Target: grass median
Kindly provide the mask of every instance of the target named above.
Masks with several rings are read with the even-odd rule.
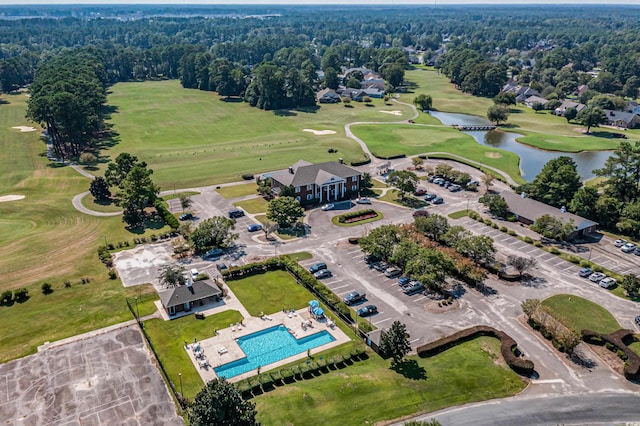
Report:
[[[560,294],[548,298],[542,301],[542,305],[548,308],[552,316],[568,328],[579,334],[583,329],[587,329],[601,333],[609,334],[621,328],[617,321],[610,312],[601,306],[586,299],[574,295]]]

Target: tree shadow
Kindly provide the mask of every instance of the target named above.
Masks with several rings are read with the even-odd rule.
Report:
[[[547,285],[547,281],[545,278],[541,277],[536,277],[525,275],[522,280],[522,285],[526,287],[535,288],[545,288]]]
[[[298,116],[297,112],[289,110],[275,110],[274,109],[273,114],[277,116],[288,117]]]
[[[391,368],[392,370],[408,379],[415,380],[425,380],[428,378],[426,370],[421,366],[420,366],[416,360],[412,359],[408,360],[405,360],[399,363],[392,365]]]
[[[373,104],[368,103],[364,105],[367,107],[375,107],[375,105]]]
[[[221,97],[220,96],[219,101],[223,102],[232,103],[241,103],[243,102],[243,98],[241,97]]]

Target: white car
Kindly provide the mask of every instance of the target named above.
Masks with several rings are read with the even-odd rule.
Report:
[[[322,212],[323,211],[326,211],[331,210],[335,208],[335,205],[333,204],[326,204],[321,207]]]
[[[599,282],[607,276],[603,273],[599,272],[594,272],[596,273],[591,274],[589,278],[592,282]]]
[[[195,280],[199,274],[199,271],[196,269],[194,268],[190,270],[190,272],[192,280]]]
[[[622,239],[618,239],[614,241],[615,248],[616,247],[621,247],[627,243],[627,240]]]
[[[361,197],[356,199],[356,203],[361,204],[371,204],[371,200],[367,197]]]
[[[633,252],[636,248],[637,247],[636,244],[632,243],[625,243],[621,248],[621,249],[624,253],[628,253]]]
[[[604,277],[599,283],[599,285],[603,288],[608,289],[616,285],[617,281],[613,278],[609,277]]]

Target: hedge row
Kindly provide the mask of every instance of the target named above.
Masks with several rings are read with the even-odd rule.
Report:
[[[169,225],[173,230],[178,229],[180,225],[178,220],[167,208],[164,204],[163,199],[158,199],[154,202],[154,206],[159,215],[163,218],[167,225]]]
[[[581,330],[582,338],[586,343],[600,345],[607,343],[611,345],[616,349],[623,352],[626,357],[624,372],[625,377],[630,380],[636,380],[640,379],[640,357],[624,343],[624,340],[634,335],[634,332],[630,330],[621,329],[611,334],[603,334],[590,330]]]
[[[406,156],[406,154],[399,154],[388,156],[380,156],[375,153],[372,152],[372,155],[376,157],[376,158],[390,160],[394,159],[405,158]]]
[[[370,164],[372,159],[368,158],[367,159],[360,161],[351,162],[350,165],[354,167]]]
[[[98,255],[101,261],[106,266],[110,268],[113,264],[112,256],[109,250],[106,246],[100,246],[98,249]]]
[[[288,368],[267,372],[248,378],[237,383],[238,390],[242,393],[244,399],[249,399],[253,397],[272,390],[277,386],[281,386],[305,379],[311,379],[325,373],[346,367],[353,364],[354,361],[364,360],[368,358],[365,348],[356,348],[349,353],[341,354],[324,359],[319,359],[298,364]]]
[[[377,216],[378,213],[375,210],[371,209],[364,209],[366,210],[362,210],[345,213],[339,216],[338,215],[338,220],[340,223],[344,223],[348,221],[350,219],[358,218],[362,216],[371,215]]]
[[[517,343],[514,339],[504,332],[488,326],[479,325],[462,330],[451,335],[423,345],[417,348],[418,355],[422,357],[429,357],[439,353],[461,343],[471,340],[481,336],[488,336],[498,338],[501,343],[501,354],[509,366],[517,373],[528,376],[534,372],[534,362],[521,358],[515,355],[515,351],[517,348]]]

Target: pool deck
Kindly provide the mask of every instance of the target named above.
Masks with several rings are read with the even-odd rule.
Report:
[[[204,367],[200,365],[202,358],[198,359],[194,353],[194,343],[188,344],[185,348],[196,369],[205,383],[217,377],[213,368],[246,357],[236,340],[240,337],[282,324],[295,332],[294,336],[299,339],[324,330],[328,331],[335,340],[311,350],[314,354],[342,344],[352,340],[336,326],[330,327],[326,318],[318,321],[312,318],[307,308],[298,310],[295,314],[280,312],[261,318],[247,316],[240,327],[235,326],[216,331],[217,335],[197,342],[208,365]],[[267,371],[307,357],[308,353],[304,352],[262,367],[261,371]],[[257,374],[256,369],[229,379],[230,382],[235,382]],[[302,322],[311,319],[313,327],[302,328]],[[222,347],[226,351],[220,351]]]

